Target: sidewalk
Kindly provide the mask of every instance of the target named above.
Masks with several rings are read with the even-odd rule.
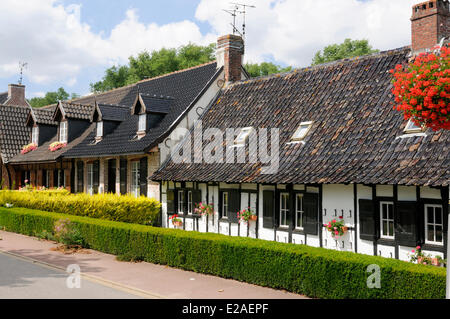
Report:
[[[108,286],[133,293],[137,296],[152,298],[187,299],[304,299],[304,296],[239,282],[232,280],[175,269],[169,267],[142,262],[136,263],[120,262],[116,260],[115,256],[89,250],[89,254],[81,253],[69,255],[49,250],[58,245],[54,243],[8,232],[0,231],[0,251],[32,260],[45,265],[65,270],[68,265],[75,264],[79,265],[82,273],[88,280],[96,281]]]

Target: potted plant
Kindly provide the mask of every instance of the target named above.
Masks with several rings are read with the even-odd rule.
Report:
[[[243,222],[247,223],[250,221],[256,221],[257,219],[257,218],[256,214],[252,211],[250,207],[248,207],[248,208],[238,212],[237,215],[238,220],[239,218],[239,222]]]
[[[183,223],[181,218],[176,214],[175,214],[171,216],[170,219],[171,220],[174,227],[182,227]]]
[[[334,238],[338,238],[345,235],[348,231],[348,227],[347,226],[346,227],[344,222],[343,217],[339,217],[339,221],[335,219],[331,221],[327,224],[324,224],[324,226],[331,234]]]
[[[208,215],[210,216],[214,214],[214,211],[213,204],[208,204],[198,203],[200,204],[196,204],[196,208],[194,210],[195,213],[200,215],[203,216]]]

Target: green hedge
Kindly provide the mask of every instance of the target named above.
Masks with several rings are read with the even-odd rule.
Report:
[[[200,273],[210,274],[268,287],[283,289],[312,297],[325,298],[445,298],[445,269],[431,266],[418,265],[396,260],[298,245],[286,244],[253,239],[158,228],[92,219],[75,216],[67,216],[18,208],[0,208],[0,225],[10,231],[30,235],[52,230],[54,222],[61,217],[69,218],[78,228],[89,247],[96,250],[133,259],[171,266]],[[381,289],[369,289],[366,284],[368,276],[367,266],[377,264],[381,269]]]
[[[124,196],[119,196],[111,194],[101,194],[92,196],[87,194],[71,194],[65,190],[51,190],[39,191],[32,190],[28,191],[0,191],[0,206],[4,206],[7,202],[17,207],[21,207],[59,213],[103,219],[115,221],[148,225],[155,225],[158,221],[160,210],[160,203],[156,200],[144,197],[136,198],[128,195]]]

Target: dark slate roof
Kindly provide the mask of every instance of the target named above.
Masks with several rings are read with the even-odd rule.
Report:
[[[172,104],[173,102],[174,104],[174,99],[170,97],[159,96],[153,95],[144,94],[140,94],[140,96],[145,105],[146,112],[159,113],[165,114],[169,113],[170,108]]]
[[[0,105],[4,104],[7,101],[8,97],[8,92],[4,92],[6,93],[0,93]]]
[[[74,147],[82,141],[90,134],[95,130],[95,125],[93,122],[88,128],[82,135],[76,138],[66,145],[67,146],[54,152],[49,150],[49,146],[53,143],[58,141],[57,136],[53,137],[50,141],[46,142],[35,150],[26,154],[19,154],[13,157],[10,162],[15,164],[28,163],[35,163],[54,162],[58,160],[64,153],[68,151]]]
[[[58,125],[58,123],[57,122],[53,120],[54,110],[55,112],[55,106],[52,107],[43,109],[39,108],[32,108],[31,112],[36,124],[53,125]]]
[[[109,121],[113,121],[120,122],[125,120],[129,115],[131,111],[130,107],[105,104],[98,104],[101,114],[101,116],[102,120]]]
[[[60,102],[60,105],[64,113],[65,117],[71,119],[90,120],[90,118],[94,108],[93,104],[91,105],[87,104],[83,104],[72,102]]]
[[[343,60],[338,62],[233,84],[225,89],[220,97],[204,115],[202,121],[203,129],[212,128],[226,129],[247,127],[280,129],[280,164],[278,174],[266,175],[261,174],[261,164],[175,164],[170,158],[157,173],[152,176],[152,180],[244,183],[248,182],[265,183],[329,184],[346,183],[417,185],[444,186],[449,185],[450,175],[450,131],[435,132],[428,130],[425,137],[420,136],[401,139],[406,123],[401,113],[393,110],[393,97],[391,93],[391,76],[389,72],[396,64],[405,63],[410,52],[407,47],[365,57]],[[301,122],[315,121],[303,143],[288,144]]]
[[[98,102],[99,103],[113,104],[126,106],[132,108],[139,93],[160,96],[169,96],[174,98],[169,112],[161,121],[158,126],[148,131],[145,137],[139,140],[135,139],[138,123],[138,116],[129,114],[127,118],[119,124],[113,132],[105,137],[94,146],[92,142],[95,138],[95,132],[91,133],[84,141],[65,154],[64,157],[82,157],[123,154],[142,153],[158,144],[163,137],[167,134],[173,124],[177,122],[182,114],[188,110],[190,106],[215,78],[222,71],[217,69],[216,61],[203,65],[142,81],[136,84],[105,93],[78,99],[74,102],[86,104]]]
[[[25,145],[28,144],[31,138],[31,128],[26,126],[26,122],[30,111],[29,107],[17,106],[0,106],[0,143],[1,155],[3,162],[7,163],[15,155],[20,152]]]

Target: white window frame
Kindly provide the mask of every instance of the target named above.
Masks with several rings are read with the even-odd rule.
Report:
[[[291,139],[293,141],[302,141],[306,137],[309,132],[311,128],[313,123],[312,121],[307,121],[309,122],[302,122],[297,129]]]
[[[404,132],[408,134],[419,133],[423,132],[423,127],[420,127],[415,124],[412,120],[413,119],[409,119],[409,120],[404,130]]]
[[[304,195],[302,194],[296,194],[295,211],[295,228],[298,230],[303,230],[304,228],[304,208],[303,203]],[[301,206],[299,210],[299,207],[299,199],[301,199]],[[301,220],[301,225],[299,228],[298,223],[299,225],[298,221]]]
[[[184,215],[184,200],[185,202],[184,190],[179,190],[178,193],[177,197],[178,209],[178,214]]]
[[[388,239],[392,240],[395,239],[395,223],[394,219],[395,219],[394,213],[395,213],[394,207],[394,203],[390,201],[381,201],[379,206],[380,212],[379,210],[380,218],[380,237],[384,239]],[[392,222],[393,235],[386,235],[382,232],[384,231],[383,226],[383,222],[387,222],[387,231],[389,234],[389,226]],[[388,210],[388,213],[387,218],[383,218],[383,205],[387,205],[387,207],[391,207],[392,211]]]
[[[245,127],[247,128],[242,128],[239,133],[234,142],[235,145],[237,146],[241,146],[245,145],[245,143],[248,137],[252,131],[253,129],[253,127]]]
[[[131,164],[131,193],[134,197],[138,198],[140,195],[140,162],[138,161],[132,161]]]
[[[59,141],[62,143],[67,143],[68,141],[68,122],[66,121],[62,121],[61,123],[60,121],[59,134]]]
[[[229,200],[229,193],[227,192],[223,192],[222,195],[222,218],[227,219],[229,218],[228,214]]]
[[[146,119],[146,114],[141,114],[139,115],[138,126],[138,132],[145,132],[146,130],[146,123],[147,117]]]
[[[96,137],[99,138],[103,137],[103,121],[99,121],[101,122],[97,122],[96,133]]]
[[[284,193],[280,193],[280,220],[280,228],[288,228],[289,226],[287,223],[287,217],[289,213],[289,193],[283,192]],[[284,217],[284,224],[283,221],[283,215]]]
[[[188,215],[192,215],[193,213],[193,193],[192,191],[188,191],[187,200],[187,205]]]
[[[440,246],[444,246],[444,232],[443,217],[444,219],[443,207],[442,205],[434,204],[426,204],[424,205],[425,221],[425,243],[428,244]],[[436,226],[440,226],[442,230],[442,242],[433,241],[429,241],[428,238],[428,227],[429,225],[433,225],[434,233],[434,239],[436,239]],[[428,208],[433,208],[434,218],[434,222],[429,224],[428,220]],[[436,223],[436,208],[439,208],[441,211],[441,223],[439,224]]]
[[[38,126],[34,126],[32,129],[32,143],[38,145],[39,139],[39,128]]]
[[[87,166],[87,192],[89,195],[93,195],[94,193],[94,188],[93,190],[94,184],[94,164],[92,163],[88,163]]]

